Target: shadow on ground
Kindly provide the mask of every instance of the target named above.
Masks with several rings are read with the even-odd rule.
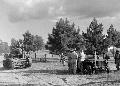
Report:
[[[0,84],[0,86],[43,86],[39,84],[23,84],[25,85],[21,84],[14,84],[6,85],[2,84],[4,85]]]
[[[64,75],[68,74],[68,70],[27,70],[29,71],[25,71],[23,72],[28,74],[29,72],[30,74],[33,73],[44,73],[53,74],[60,75]]]
[[[56,60],[52,61],[32,61],[32,63],[48,63],[55,62],[59,62]]]
[[[0,71],[8,70],[10,69],[5,69],[4,67],[0,67]]]

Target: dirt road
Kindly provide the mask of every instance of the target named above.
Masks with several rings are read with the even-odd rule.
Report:
[[[115,72],[112,71],[112,72],[108,74],[106,73],[102,73],[95,75],[96,74],[90,75],[69,75],[67,69],[68,69],[67,64],[67,62],[64,67],[59,61],[56,61],[52,62],[51,61],[44,63],[40,62],[36,63],[33,63],[31,68],[23,69],[6,70],[2,67],[2,62],[0,62],[0,86],[2,85],[2,86],[6,85],[11,86],[23,86],[21,85],[27,86],[31,85],[32,86],[109,86],[120,86],[120,73],[119,71]],[[110,65],[112,65],[111,63]]]

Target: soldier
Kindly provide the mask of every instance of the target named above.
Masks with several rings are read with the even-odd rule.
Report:
[[[81,73],[79,74],[83,74],[83,62],[85,59],[85,55],[82,49],[82,52],[79,52],[77,65],[77,71]]]
[[[82,73],[83,68],[81,58],[81,52],[78,52],[78,56],[77,65],[77,72],[82,74],[83,72]]]
[[[62,61],[63,66],[65,66],[64,62],[65,64],[65,58],[63,53],[61,53],[60,58],[60,63]]]
[[[60,58],[60,62],[61,62],[64,56],[62,52],[60,55],[59,53]]]
[[[71,50],[70,51],[68,55],[68,62],[69,72],[75,74],[76,74],[77,68],[77,63],[78,55],[75,51]]]
[[[68,70],[70,74],[71,72],[71,58],[72,60],[71,56],[71,52],[72,51],[68,50],[67,51],[68,63]]]
[[[107,72],[108,74],[109,72],[108,60],[110,59],[109,53],[108,52],[103,54],[105,55],[103,56],[104,60],[103,65],[104,63],[105,69]]]
[[[114,60],[115,58],[115,62],[117,70],[119,70],[120,60],[120,55],[118,50],[116,50],[115,56]]]

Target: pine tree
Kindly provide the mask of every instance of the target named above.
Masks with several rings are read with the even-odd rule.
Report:
[[[83,39],[82,41],[82,37],[79,33],[80,31],[79,27],[78,29],[75,28],[75,24],[74,23],[70,24],[70,22],[66,19],[67,20],[63,20],[62,18],[57,22],[56,23],[55,27],[53,27],[52,34],[48,34],[48,43],[47,41],[48,48],[51,52],[58,53],[64,52],[69,49],[76,49],[78,50],[82,48],[80,48],[82,44]]]
[[[103,53],[106,49],[104,48],[106,48],[105,39],[105,35],[103,35],[103,27],[102,23],[100,24],[98,24],[97,19],[96,21],[95,17],[87,29],[87,32],[85,33],[83,32],[82,34],[84,38],[85,42],[86,50],[86,54],[94,54],[95,50],[97,53],[98,55],[99,53],[99,55]]]
[[[107,39],[109,43],[109,45],[114,45],[112,46],[120,47],[120,32],[119,32],[114,28],[112,24],[111,25],[107,31]]]

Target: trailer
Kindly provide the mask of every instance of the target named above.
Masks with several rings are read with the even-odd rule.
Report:
[[[94,55],[90,56],[88,55],[86,59],[83,61],[82,60],[82,64],[83,68],[82,67],[83,71],[82,69],[83,74],[92,74],[102,72],[109,72],[108,63],[109,62],[105,59],[99,59],[97,56],[97,59]],[[78,63],[79,65],[79,60]],[[78,68],[80,68],[79,66]]]

